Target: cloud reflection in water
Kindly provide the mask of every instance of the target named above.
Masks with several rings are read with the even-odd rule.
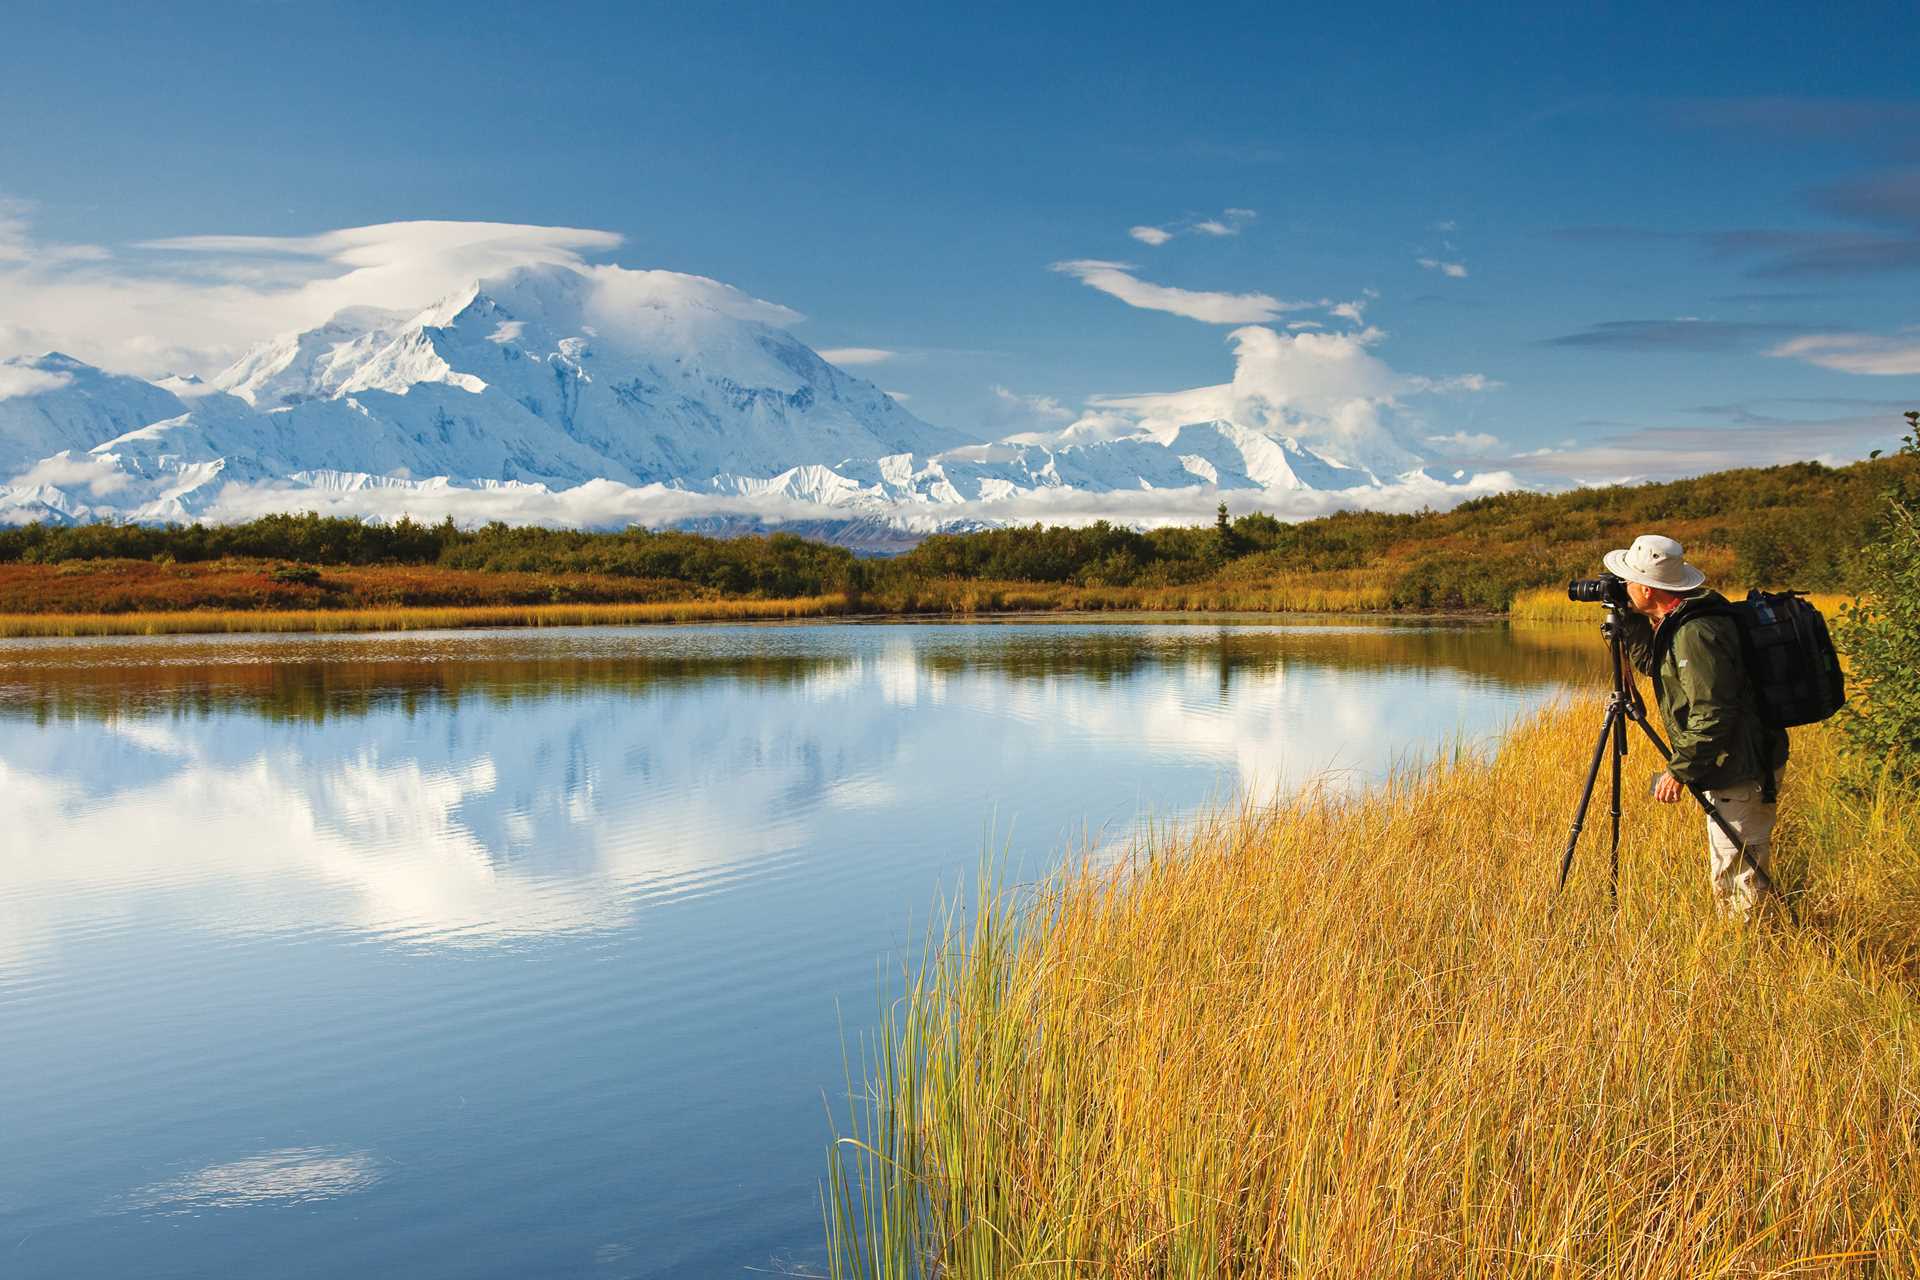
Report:
[[[1365,627],[999,627],[685,629],[648,634],[402,640],[124,646],[41,646],[1,690],[0,780],[17,846],[0,860],[0,984],[45,949],[75,913],[167,912],[196,928],[234,935],[336,929],[408,945],[491,946],[626,925],[643,902],[696,893],[786,861],[829,858],[849,830],[927,840],[931,813],[972,806],[984,822],[1010,776],[1072,799],[1092,771],[1147,781],[1165,770],[1210,770],[1219,793],[1261,794],[1347,769],[1361,781],[1456,732],[1490,732],[1577,669],[1566,656],[1517,655],[1502,632]]]
[[[134,1191],[130,1205],[137,1210],[160,1215],[188,1215],[207,1210],[268,1205],[301,1205],[364,1191],[380,1181],[379,1164],[370,1153],[307,1147],[282,1149],[228,1163],[218,1164]]]

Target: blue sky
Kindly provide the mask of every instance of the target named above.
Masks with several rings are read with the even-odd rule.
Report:
[[[1271,324],[1329,322],[1333,303],[1360,302],[1372,352],[1399,374],[1438,380],[1480,374],[1484,387],[1419,397],[1432,452],[1596,480],[1798,456],[1856,457],[1899,436],[1898,409],[1920,401],[1920,94],[1913,89],[1911,7],[1607,6],[1569,17],[1434,7],[1062,6],[291,4],[149,7],[26,3],[9,7],[0,55],[0,259],[44,270],[56,258],[158,273],[133,244],[184,235],[296,236],[409,219],[466,219],[609,230],[625,240],[606,260],[710,275],[806,314],[794,333],[815,347],[893,353],[859,368],[929,420],[987,436],[1058,422],[1092,398],[1206,386],[1234,375],[1229,335],[1265,295]],[[59,324],[0,317],[0,348],[63,339]],[[1146,292],[1129,283],[1232,296],[1230,320],[1195,319],[1190,295]]]

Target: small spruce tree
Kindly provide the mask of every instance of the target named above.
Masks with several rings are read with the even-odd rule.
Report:
[[[1241,553],[1241,544],[1232,524],[1227,503],[1222,499],[1217,508],[1212,551],[1213,557],[1217,562],[1222,563],[1233,558]]]

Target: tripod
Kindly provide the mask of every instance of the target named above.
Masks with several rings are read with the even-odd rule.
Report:
[[[1609,856],[1609,897],[1617,908],[1617,894],[1621,816],[1621,768],[1628,749],[1627,722],[1638,725],[1664,760],[1670,759],[1671,751],[1647,720],[1644,704],[1634,681],[1628,674],[1623,646],[1624,631],[1618,605],[1608,602],[1601,630],[1609,645],[1612,686],[1601,731],[1597,740],[1562,859],[1558,889],[1564,890],[1577,844],[1584,827],[1603,757],[1611,754],[1611,836]],[[1756,863],[1741,836],[1697,786],[1686,787],[1721,833],[1737,847],[1763,893],[1779,898],[1798,922],[1792,904],[1779,895],[1769,874]]]

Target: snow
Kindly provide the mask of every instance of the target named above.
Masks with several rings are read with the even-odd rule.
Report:
[[[36,461],[64,450],[85,448],[143,424],[185,412],[186,405],[173,392],[137,378],[115,376],[57,352],[38,357],[0,360],[0,476],[14,475]]]
[[[1375,391],[1385,377],[1357,338],[1317,352],[1236,332],[1243,365],[1234,385],[1108,402],[1056,433],[1027,433],[985,443],[920,420],[880,388],[827,361],[786,332],[799,314],[701,276],[560,263],[520,267],[466,285],[415,311],[351,308],[314,329],[267,339],[210,381],[169,377],[161,384],[111,374],[59,354],[0,362],[0,522],[121,518],[145,521],[242,518],[266,509],[325,508],[387,517],[400,509],[559,523],[659,522],[698,518],[843,519],[917,530],[978,525],[985,510],[1125,511],[1207,509],[1206,495],[1230,489],[1297,506],[1318,494],[1382,495],[1416,475],[1420,462],[1357,401],[1306,422],[1301,394],[1274,389],[1307,359],[1331,358],[1336,372],[1316,371],[1313,392]],[[1448,486],[1421,476],[1423,501],[1446,501]],[[1457,496],[1483,491],[1493,478],[1461,477]],[[1250,351],[1280,373],[1251,365]]]

